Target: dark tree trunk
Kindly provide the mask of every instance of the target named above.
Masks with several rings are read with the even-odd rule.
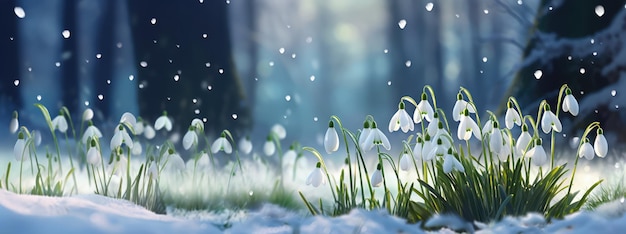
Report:
[[[179,133],[184,133],[193,118],[207,118],[205,131],[217,133],[224,129],[235,131],[251,126],[251,118],[248,107],[241,103],[245,99],[233,62],[229,30],[227,3],[223,1],[170,1],[166,0],[146,1],[129,1],[133,38],[136,51],[136,64],[147,63],[147,67],[138,67],[139,87],[140,115],[152,122],[165,111],[167,111]],[[156,24],[151,23],[152,18],[156,19]]]

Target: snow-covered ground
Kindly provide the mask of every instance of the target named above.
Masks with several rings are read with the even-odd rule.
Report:
[[[408,224],[406,221],[390,215],[383,211],[374,211],[354,210],[348,214],[339,217],[305,216],[271,205],[265,205],[256,210],[245,212],[240,220],[233,222],[229,228],[218,227],[204,217],[158,215],[126,201],[113,199],[96,195],[80,195],[69,197],[49,197],[26,195],[19,195],[0,189],[0,233],[219,233],[223,232],[228,233],[422,233],[423,231],[418,224]],[[515,218],[508,217],[497,223],[489,224],[476,224],[479,233],[619,233],[626,229],[626,206],[623,199],[605,205],[594,212],[581,212],[570,215],[562,220],[557,220],[547,223],[541,215],[535,214]],[[425,224],[435,226],[446,224],[453,228],[467,226],[454,218],[441,216],[430,220]],[[435,232],[452,233],[452,229],[442,228]]]

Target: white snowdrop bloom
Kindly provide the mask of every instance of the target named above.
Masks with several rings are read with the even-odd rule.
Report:
[[[408,171],[408,170],[410,166],[410,158],[407,152],[403,153],[401,157],[399,162],[400,168],[400,169],[404,171]]]
[[[60,115],[57,115],[52,121],[52,123],[53,129],[58,130],[63,133],[65,133],[66,132],[68,128],[68,124],[64,116]]]
[[[491,153],[494,154],[498,154],[501,152],[503,145],[503,141],[501,132],[498,126],[497,122],[493,121],[493,128],[489,136],[489,148]]]
[[[113,174],[114,174],[120,177],[126,175],[127,169],[126,171],[128,160],[127,162],[127,158],[123,155],[120,155],[116,157],[118,157],[113,163],[111,170],[113,170]]]
[[[249,154],[252,151],[253,147],[252,143],[248,137],[243,137],[245,138],[241,138],[239,142],[239,150],[245,154]]]
[[[461,117],[459,125],[457,131],[457,136],[459,140],[468,140],[472,137],[472,132],[478,140],[482,140],[480,133],[479,127],[473,119],[469,117],[469,114],[467,110],[466,110],[463,116]]]
[[[545,150],[541,144],[541,140],[537,138],[535,146],[528,151],[527,156],[532,159],[533,164],[537,166],[541,166],[545,164],[547,162],[547,158]]]
[[[232,152],[232,147],[230,143],[226,138],[225,134],[223,132],[220,137],[213,142],[211,146],[211,152],[215,154],[221,150],[222,150],[227,154],[233,153]]]
[[[416,143],[413,149],[413,156],[415,160],[422,160],[422,150],[424,146],[424,141],[420,133],[419,132],[416,138]]]
[[[272,141],[270,136],[269,135],[264,144],[263,150],[266,156],[271,156],[275,153],[276,147],[275,149],[275,145]]]
[[[17,132],[18,128],[19,128],[19,124],[17,111],[14,111],[13,114],[13,116],[10,122],[9,129],[12,134],[16,132]]]
[[[204,122],[201,120],[197,118],[194,118],[191,122],[191,126],[193,126],[197,132],[198,131],[203,132],[204,130]]]
[[[520,115],[517,110],[511,107],[509,107],[506,112],[505,115],[505,124],[508,129],[512,129],[514,125],[521,126],[522,122],[521,116]]]
[[[432,146],[427,154],[423,155],[423,160],[425,161],[429,161],[434,159],[438,156],[443,156],[444,154],[447,150],[445,146],[443,145],[443,141],[440,139],[438,139],[437,142],[432,144]]]
[[[526,152],[531,142],[532,138],[528,131],[527,125],[524,124],[522,127],[522,132],[518,138],[517,141],[516,145],[516,149],[521,152],[524,153]]]
[[[607,155],[608,151],[608,144],[606,139],[604,135],[603,136],[603,131],[600,127],[597,131],[597,135],[594,141],[594,150],[597,156],[603,158]]]
[[[156,163],[152,163],[148,170],[148,178],[150,178],[154,180],[157,180],[158,178],[158,165],[157,167]]]
[[[91,146],[90,146],[86,156],[87,162],[91,165],[95,166],[99,166],[100,165],[102,160],[100,151],[99,151],[95,145],[95,140],[92,140]]]
[[[541,122],[541,127],[543,132],[547,134],[551,131],[553,130],[557,132],[561,132],[562,128],[562,126],[560,121],[556,116],[549,108],[546,104],[547,108],[542,117]]]
[[[512,151],[512,147],[513,149],[514,147],[509,136],[505,131],[501,130],[503,138],[503,146],[501,150],[497,155],[500,160],[501,161],[505,161],[507,160],[509,155],[511,155]]]
[[[159,130],[163,128],[164,128],[168,131],[171,131],[172,127],[172,122],[166,114],[163,115],[157,118],[154,125],[155,130]]]
[[[13,150],[15,159],[18,161],[24,161],[29,158],[30,153],[28,145],[26,143],[26,138],[25,140],[24,135],[21,131],[18,135],[18,139],[15,144]]]
[[[93,137],[97,138],[101,138],[102,137],[102,133],[100,131],[97,127],[93,125],[89,125],[86,129],[83,135],[81,140],[83,144],[87,144],[88,140]]]
[[[463,173],[464,172],[464,168],[460,161],[456,159],[453,155],[449,154],[446,154],[444,157],[443,168],[444,173],[447,173],[445,174],[452,172],[453,169]]]
[[[333,152],[337,151],[339,147],[339,137],[334,127],[334,122],[331,120],[328,125],[329,125],[324,137],[324,146],[327,153],[330,154]]]
[[[488,135],[492,131],[494,123],[494,122],[490,117],[490,119],[486,121],[481,130],[482,130],[481,132],[483,136]]]
[[[42,137],[41,132],[37,130],[33,130],[31,133],[31,137],[33,138],[33,143],[34,141],[35,146],[39,146],[40,145],[42,141]]]
[[[144,132],[144,125],[143,121],[139,120],[138,120],[135,125],[132,126],[132,127],[134,131],[134,135],[142,135]]]
[[[137,123],[135,116],[132,113],[128,112],[124,112],[126,113],[123,113],[120,119],[119,123],[122,123],[127,125],[128,126],[132,127],[136,125]]]
[[[113,137],[112,138],[110,144],[110,148],[111,150],[115,150],[115,148],[120,147],[123,142],[128,148],[132,149],[133,147],[133,141],[130,136],[127,132],[125,128],[120,124],[116,130]]]
[[[434,117],[432,121],[428,124],[426,131],[430,134],[434,136],[437,135],[442,132],[446,132],[447,131],[443,130],[443,123],[439,120],[438,113],[434,113]]]
[[[211,162],[209,156],[206,152],[202,152],[200,157],[198,159],[197,157],[196,165],[197,167],[206,169],[211,167]]]
[[[579,112],[579,106],[577,101],[573,95],[571,91],[568,87],[565,92],[566,94],[562,104],[562,110],[565,112],[570,112],[571,115],[576,117]]]
[[[388,139],[381,130],[377,128],[376,123],[377,122],[373,122],[371,132],[365,141],[363,146],[362,147],[366,150],[371,150],[374,146],[375,145],[383,145],[383,146],[386,150],[390,150],[392,148]]]
[[[92,109],[90,108],[86,108],[88,109],[85,109],[82,115],[82,121],[84,121],[84,122],[92,120],[94,116],[94,113]]]
[[[154,129],[151,125],[147,124],[146,125],[143,133],[146,138],[147,139],[149,140],[154,138],[156,134]]]
[[[392,132],[397,131],[401,128],[404,133],[406,133],[409,131],[413,131],[414,129],[414,123],[411,117],[405,109],[405,105],[404,102],[400,102],[399,105],[397,112],[392,116],[390,121],[389,124],[389,132]]]
[[[371,132],[370,122],[366,120],[363,125],[364,126],[359,136],[358,142],[361,147],[365,144],[365,142],[369,136]]]
[[[452,116],[454,121],[456,122],[460,121],[460,119],[463,114],[465,109],[466,109],[471,113],[476,113],[474,106],[470,105],[467,101],[463,100],[463,97],[461,93],[457,93],[457,100],[454,105],[453,107],[453,111]]]
[[[378,163],[377,167],[376,171],[375,169],[371,177],[371,185],[374,187],[380,187],[383,183],[383,179],[381,169],[381,165],[379,164]]]
[[[436,146],[436,142],[435,141],[434,143],[429,134],[424,135],[424,139],[421,154],[421,160],[428,161],[424,158],[428,158],[428,154],[430,153],[434,146]]]
[[[168,151],[167,162],[167,168],[172,171],[176,172],[180,172],[185,170],[186,166],[184,161],[178,153],[175,153],[173,149],[169,149]]]
[[[433,119],[434,112],[433,108],[430,104],[427,99],[426,93],[422,93],[421,97],[421,101],[418,104],[415,110],[413,115],[413,119],[414,123],[419,123],[424,119],[430,123]]]
[[[131,152],[132,154],[137,156],[142,154],[142,150],[143,150],[141,143],[138,141],[133,141],[133,146],[131,150]]]
[[[323,171],[320,167],[321,167],[321,163],[318,162],[315,169],[309,174],[306,180],[306,185],[311,185],[314,187],[319,187],[320,185],[324,185],[326,182]]]
[[[275,133],[278,137],[281,140],[285,138],[287,133],[285,129],[282,125],[278,124],[272,125],[271,132]]]
[[[183,146],[185,150],[189,150],[192,146],[197,144],[198,140],[198,137],[195,131],[195,128],[191,126],[184,136],[182,142]]]
[[[579,149],[578,153],[580,158],[584,157],[588,160],[592,160],[594,157],[594,150],[593,146],[589,143],[589,139],[585,139],[583,144],[582,145]]]

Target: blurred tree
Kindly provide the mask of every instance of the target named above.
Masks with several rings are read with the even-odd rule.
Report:
[[[139,101],[140,115],[149,121],[153,121],[165,111],[172,118],[179,133],[184,132],[193,118],[206,118],[206,131],[217,134],[224,129],[235,131],[247,129],[251,123],[250,108],[244,101],[245,97],[233,63],[229,30],[227,1],[199,1],[138,0],[128,1],[131,25],[136,55],[136,64],[141,65],[138,69],[139,81]]]
[[[579,48],[568,47],[562,48],[556,46],[553,51],[545,51],[546,58],[551,53],[564,53],[563,56],[558,56],[548,60],[547,62],[542,59],[534,59],[519,70],[505,97],[515,96],[523,107],[532,107],[532,112],[536,111],[536,105],[540,100],[545,99],[555,108],[558,91],[562,84],[566,83],[572,88],[574,96],[580,101],[584,97],[581,91],[585,94],[590,94],[619,80],[618,72],[602,74],[601,69],[614,59],[608,54],[602,54],[594,55],[590,53],[581,57],[568,57]],[[538,8],[534,27],[531,31],[531,38],[524,51],[524,56],[526,60],[535,50],[549,48],[546,44],[555,38],[549,38],[537,35],[551,35],[559,39],[569,39],[573,40],[590,37],[604,30],[612,23],[616,15],[624,8],[625,0],[562,1],[559,5],[550,0],[542,0]],[[619,121],[616,111],[610,111],[608,106],[598,106],[598,114],[586,113],[579,123],[583,124],[595,120],[600,120],[604,126],[611,121]],[[604,15],[598,15],[594,10],[598,6],[603,6]],[[540,78],[536,78],[534,73],[538,70],[542,70]],[[610,124],[611,128],[615,126],[623,126],[623,124]],[[608,46],[599,41],[596,43],[601,46]],[[585,127],[581,125],[576,127],[572,131]],[[507,103],[503,103],[500,107],[505,107]],[[622,136],[624,138],[624,131],[620,131]],[[586,69],[581,73],[581,68]]]

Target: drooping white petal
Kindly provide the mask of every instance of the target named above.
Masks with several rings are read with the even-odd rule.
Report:
[[[382,144],[383,146],[386,150],[390,150],[392,148],[388,139],[381,130],[377,128],[373,128],[367,139],[366,138],[365,143],[362,147],[366,150],[371,150],[374,146],[375,145]]]
[[[18,139],[15,144],[13,150],[15,159],[18,161],[24,161],[29,158],[30,153],[29,151],[29,147],[27,147],[25,139]]]
[[[287,133],[285,129],[282,125],[278,124],[276,124],[272,126],[271,131],[275,133],[278,137],[281,140],[285,138]]]
[[[371,128],[364,128],[361,133],[359,137],[359,145],[363,148],[365,148],[366,141],[369,136],[371,132]]]
[[[542,166],[543,165],[547,162],[547,158],[545,150],[542,145],[537,145],[528,151],[527,156],[531,158],[534,165],[538,166]]]
[[[374,187],[378,187],[382,185],[383,181],[382,173],[380,169],[379,171],[378,169],[374,171],[371,178],[371,185]]]
[[[512,129],[514,125],[514,124],[520,126],[521,126],[521,118],[519,113],[513,108],[508,108],[505,115],[505,124],[508,129]]]
[[[432,107],[428,101],[426,100],[421,100],[418,104],[416,109],[419,109],[421,113],[421,115],[426,121],[431,122],[434,118],[434,111]]]
[[[84,110],[82,117],[82,121],[88,121],[93,119],[94,113],[92,109],[90,108],[88,108]]]
[[[60,116],[56,116],[52,121],[53,130],[54,129],[58,130],[63,133],[67,132],[68,126],[67,122],[64,116],[58,115]]]
[[[208,154],[206,153],[202,153],[200,157],[197,159],[196,166],[200,168],[208,169],[211,165],[210,159]]]
[[[414,129],[414,123],[411,117],[404,108],[401,111],[399,122],[400,120],[400,124],[401,130],[405,133],[407,133],[409,131],[413,131]]]
[[[245,137],[241,139],[239,143],[239,150],[245,154],[249,154],[252,150],[253,146],[251,141]]]
[[[595,139],[594,142],[594,150],[597,156],[603,158],[607,155],[608,151],[608,144],[606,139],[604,135],[602,134],[598,134]]]
[[[202,131],[204,131],[204,122],[201,120],[197,118],[194,118],[191,122],[191,126],[194,126],[197,130]]]
[[[444,173],[448,173],[452,172],[453,169],[455,169],[460,172],[464,172],[464,168],[460,162],[452,155],[448,154],[447,153],[444,157],[443,167]]]
[[[580,148],[578,152],[580,158],[584,157],[588,160],[592,160],[594,156],[594,151],[593,147],[589,142],[585,142]]]
[[[115,133],[110,142],[110,147],[111,151],[114,151],[117,147],[121,146],[122,143],[124,139],[120,130],[120,132]]]
[[[170,154],[168,157],[167,166],[170,170],[178,172],[183,171],[185,170],[186,166],[184,161],[179,154],[175,153],[174,154]]]
[[[122,130],[120,134],[122,135],[123,141],[124,144],[131,149],[133,148],[134,144],[133,140],[132,139],[126,130]]]
[[[493,129],[491,134],[490,137],[489,142],[490,152],[493,154],[497,154],[501,152],[503,146],[503,142],[502,135],[500,129]]]
[[[226,138],[227,137],[220,137],[214,141],[211,147],[211,152],[215,154],[221,150],[228,154],[232,153],[232,147],[230,143]]]
[[[480,131],[477,124],[475,123],[473,119],[468,116],[462,116],[460,122],[457,132],[457,136],[459,140],[468,140],[471,138],[472,132],[476,138],[480,140],[481,140],[480,133]]]
[[[412,118],[415,124],[421,123],[421,122],[423,118],[421,111],[419,108],[416,108],[414,111]]]
[[[562,130],[562,126],[560,121],[552,111],[549,110],[543,113],[545,114],[542,116],[541,123],[542,131],[547,134],[552,130],[559,132]]]
[[[308,176],[306,180],[306,185],[311,185],[314,187],[318,187],[326,183],[323,172],[321,168],[315,168]]]
[[[400,163],[400,169],[404,171],[408,171],[410,164],[410,158],[408,154],[407,153],[403,153],[400,159],[399,165]]]
[[[167,116],[163,115],[156,119],[154,126],[155,130],[159,130],[163,128],[164,128],[168,131],[171,131],[172,127],[172,125],[171,121]]]
[[[155,130],[151,125],[147,124],[145,127],[144,132],[144,136],[149,140],[154,138],[156,134],[155,131]]]
[[[138,141],[133,141],[133,146],[131,152],[134,155],[141,155],[142,153],[143,148],[142,147],[141,143]]]
[[[333,152],[337,151],[339,147],[339,138],[337,132],[334,127],[329,127],[326,132],[324,138],[324,146],[327,153],[330,154]]]
[[[388,130],[390,132],[398,131],[400,128],[400,109],[398,109],[391,118],[389,123]]]
[[[523,153],[526,152],[527,148],[528,147],[530,143],[532,138],[528,131],[523,131],[520,135],[517,140],[516,146],[517,150],[518,150]]]
[[[195,131],[187,131],[183,138],[182,144],[183,143],[184,150],[189,150],[193,145],[197,144],[198,140],[198,139],[197,135]]]
[[[464,100],[457,100],[454,105],[453,108],[453,112],[452,114],[453,120],[457,122],[460,121],[460,117],[463,115],[463,111],[464,111],[467,105],[467,102]]]
[[[96,127],[92,125],[88,126],[83,135],[82,139],[83,144],[87,144],[87,141],[92,137],[101,138],[102,136],[102,134],[97,127]]]
[[[264,145],[263,149],[266,156],[272,156],[275,152],[275,147],[274,143],[270,140],[266,140],[264,144]]]
[[[31,133],[31,137],[33,138],[33,143],[34,141],[35,146],[39,146],[40,145],[42,141],[42,137],[41,132],[37,130],[33,130]]]
[[[577,116],[577,115],[579,112],[579,106],[577,101],[573,95],[571,94],[569,94],[565,96],[564,101],[563,99],[562,110],[565,112],[570,112],[573,116]]]
[[[91,165],[96,166],[100,165],[101,161],[101,154],[97,149],[96,147],[90,147],[87,153],[87,162]]]
[[[137,123],[135,116],[132,113],[128,112],[124,112],[121,117],[119,122],[121,123],[125,123],[129,126],[135,126]]]
[[[144,124],[140,121],[138,122],[136,122],[136,124],[132,126],[132,127],[134,131],[134,135],[139,135],[143,134],[144,130]]]
[[[14,134],[13,133],[17,132],[17,131],[19,127],[19,122],[17,118],[12,118],[10,122],[9,128],[10,132],[10,133]]]
[[[489,132],[490,134],[493,128],[493,121],[494,120],[490,119],[488,120],[487,120],[483,126],[482,131],[481,131],[483,135],[487,135]]]
[[[148,178],[150,178],[154,180],[157,180],[158,178],[158,168],[156,164],[157,163],[152,163],[148,170]]]

